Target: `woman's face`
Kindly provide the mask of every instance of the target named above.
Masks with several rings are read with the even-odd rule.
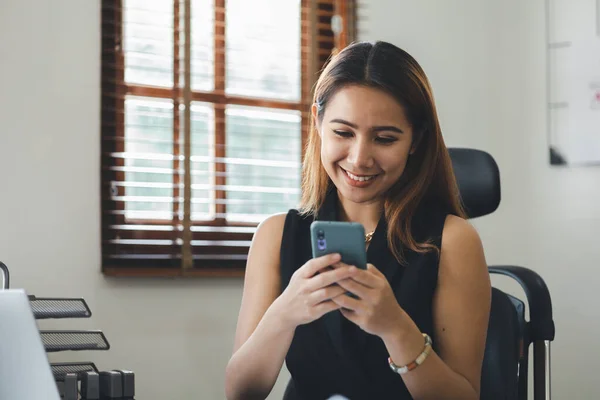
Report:
[[[324,168],[342,196],[353,203],[369,203],[383,200],[385,194],[398,180],[404,171],[408,157],[412,150],[413,133],[402,106],[390,95],[380,90],[356,85],[340,89],[330,100],[326,106],[322,120],[317,127],[321,140],[321,157]],[[312,113],[316,112],[315,105]]]

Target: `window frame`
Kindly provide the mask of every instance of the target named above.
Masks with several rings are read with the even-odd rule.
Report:
[[[211,264],[190,268],[177,265],[178,257],[172,258],[173,263],[165,266],[143,266],[143,260],[130,260],[131,266],[115,264],[111,259],[111,225],[148,225],[173,227],[172,233],[130,231],[131,238],[158,239],[180,239],[180,231],[176,228],[186,223],[180,218],[182,203],[178,200],[182,195],[180,185],[186,178],[180,172],[182,167],[180,141],[182,123],[179,108],[185,94],[177,84],[180,80],[181,62],[186,61],[179,59],[181,21],[179,17],[181,9],[189,0],[173,0],[174,19],[173,24],[173,88],[167,88],[133,84],[125,82],[125,58],[123,46],[123,0],[102,0],[102,62],[101,143],[102,273],[109,276],[167,277],[180,276],[211,276],[215,277],[242,276],[245,269],[245,260],[237,260],[230,263],[212,260]],[[125,203],[114,200],[115,182],[125,182],[125,171],[114,170],[125,167],[125,158],[114,158],[110,154],[125,153],[125,97],[129,95],[152,99],[161,99],[173,101],[173,218],[169,220],[148,220],[144,219],[126,220],[124,215]],[[348,16],[348,4],[343,0],[301,0],[301,96],[297,102],[226,95],[225,90],[226,63],[225,58],[225,0],[214,0],[214,89],[209,92],[189,89],[190,100],[211,103],[214,108],[214,135],[215,155],[217,159],[225,157],[225,110],[228,105],[250,106],[297,111],[301,113],[301,160],[303,155],[309,128],[311,93],[318,72],[329,57],[334,46],[342,48],[349,43],[355,18],[344,18],[342,34],[334,38],[329,19],[339,10]],[[256,228],[256,223],[231,222],[223,218],[216,218],[212,221],[193,221],[191,226]],[[226,178],[217,174],[225,172],[225,164],[217,162],[215,166],[215,186],[215,199],[223,201],[226,197],[224,187]],[[236,240],[242,242],[251,241],[253,233],[234,235],[223,232],[209,233],[210,240]],[[225,204],[216,202],[216,215],[225,214]],[[181,254],[183,247],[174,244],[168,254]],[[352,17],[356,13],[351,4]],[[223,247],[225,253],[230,247]]]

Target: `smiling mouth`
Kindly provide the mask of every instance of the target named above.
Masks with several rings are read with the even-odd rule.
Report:
[[[340,167],[349,178],[355,181],[360,182],[364,182],[369,181],[378,176],[380,174],[370,175],[357,175],[353,174],[341,167]]]

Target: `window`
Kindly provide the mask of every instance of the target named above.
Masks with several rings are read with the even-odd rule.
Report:
[[[353,30],[353,2],[325,0],[102,0],[102,102],[101,106],[102,198],[102,267],[105,274],[147,276],[205,275],[239,275],[244,268],[248,250],[256,225],[268,215],[295,207],[300,197],[300,167],[312,98],[310,91],[318,72],[336,46],[340,48],[347,44]],[[335,14],[334,25],[341,21],[339,34],[333,35],[331,20]]]

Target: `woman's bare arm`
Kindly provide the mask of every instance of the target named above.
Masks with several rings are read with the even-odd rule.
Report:
[[[296,326],[309,323],[334,310],[340,309],[338,305],[332,300],[345,293],[345,289],[332,283],[348,278],[351,274],[351,267],[338,265],[342,257],[338,254],[330,254],[310,259],[295,271],[283,293],[280,281],[280,251],[285,215],[276,215],[266,220],[257,230],[250,251],[247,266],[242,304],[239,316],[233,355],[228,364],[226,372],[226,394],[229,399],[265,399],[275,383],[292,340]]]
[[[249,253],[245,276],[242,302],[238,318],[233,354],[226,368],[226,395],[228,399],[263,399],[268,396],[276,381],[293,337],[294,330],[284,327],[280,321],[279,310],[275,307],[271,307],[281,291],[280,276],[280,248],[286,214],[277,214],[265,220],[256,230]]]
[[[438,284],[433,303],[433,314],[437,352],[432,352],[421,366],[401,376],[414,399],[424,400],[463,399],[479,400],[482,359],[483,360],[491,301],[491,284],[480,238],[475,230],[466,220],[450,215],[446,221],[443,234]],[[404,322],[388,337],[383,338],[393,360],[399,365],[404,365],[414,360],[423,349],[424,341],[417,327],[408,315],[404,315]]]

